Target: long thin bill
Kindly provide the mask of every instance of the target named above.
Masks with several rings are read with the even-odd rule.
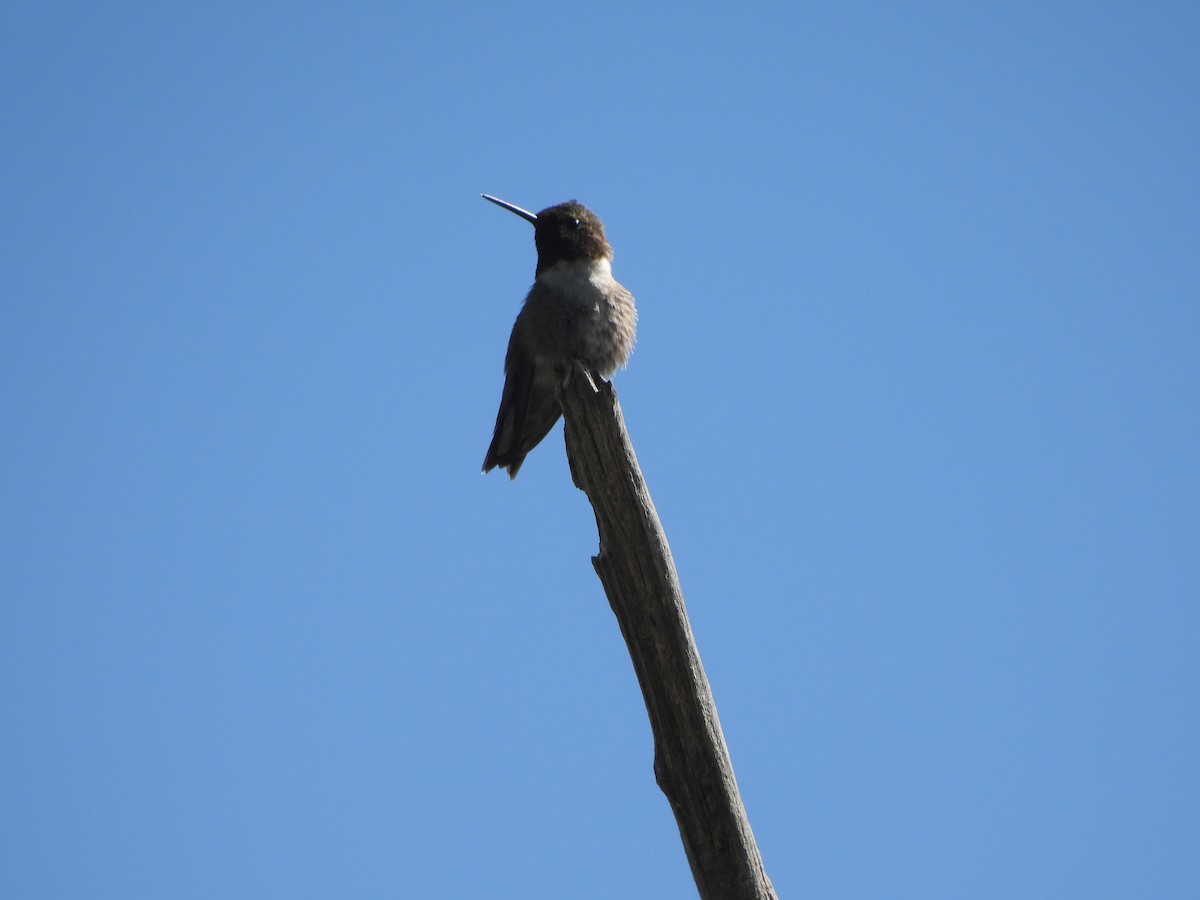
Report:
[[[505,209],[518,215],[532,223],[536,223],[537,219],[536,215],[528,211],[517,206],[502,200],[494,196],[484,193],[480,195],[485,199]]]

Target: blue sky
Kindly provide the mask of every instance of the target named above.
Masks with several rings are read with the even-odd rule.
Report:
[[[0,895],[15,897],[694,897],[670,808],[653,782],[650,732],[626,651],[588,559],[597,547],[591,509],[570,481],[557,428],[512,482],[478,475],[501,391],[504,343],[535,266],[530,227],[478,198],[484,190],[533,210],[575,197],[601,215],[641,314],[638,350],[616,383],[633,440],[671,544],[752,825],[781,897],[1179,897],[1200,895],[1200,473],[1200,58],[1195,4],[427,4],[6,4],[0,6],[0,530]]]

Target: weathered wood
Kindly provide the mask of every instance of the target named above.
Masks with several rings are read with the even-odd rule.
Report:
[[[592,559],[628,647],[650,719],[655,745],[654,769],[656,780],[671,804],[701,900],[775,900],[776,895],[767,877],[741,800],[710,688],[693,638],[670,550],[628,437],[612,384],[602,381],[598,388],[584,368],[578,366],[558,392],[564,413],[567,454],[575,484],[587,494],[595,512],[600,539],[599,554]]]

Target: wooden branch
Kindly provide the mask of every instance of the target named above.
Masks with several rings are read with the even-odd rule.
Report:
[[[767,877],[742,803],[708,683],[692,635],[670,550],[628,437],[615,392],[607,381],[597,387],[585,368],[577,365],[558,392],[564,415],[567,454],[575,484],[588,495],[596,516],[601,547],[593,562],[628,647],[650,719],[655,745],[654,769],[656,780],[671,804],[701,900],[775,900],[776,894]]]

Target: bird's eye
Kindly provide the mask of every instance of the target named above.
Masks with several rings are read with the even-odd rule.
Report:
[[[574,219],[573,222],[573,227],[577,229],[581,228],[581,223],[579,219]]]

